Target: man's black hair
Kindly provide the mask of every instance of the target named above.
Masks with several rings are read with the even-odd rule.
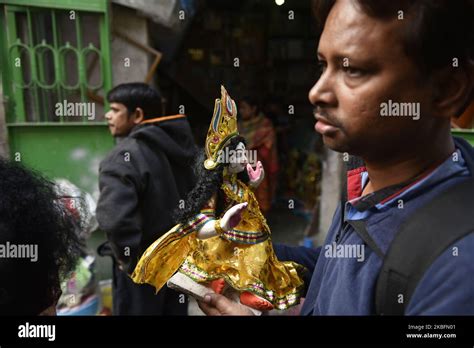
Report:
[[[81,245],[75,232],[72,216],[59,201],[52,183],[39,175],[16,163],[0,159],[0,244],[4,252],[0,256],[0,315],[37,315],[49,307],[55,304],[60,294],[60,282],[75,268]],[[37,260],[33,261],[29,258],[19,258],[4,254],[7,248],[12,250],[12,246],[29,245],[37,246]]]
[[[150,119],[162,116],[162,111],[161,94],[154,88],[145,83],[125,83],[117,86],[108,92],[107,97],[108,102],[112,103],[112,102],[124,104],[127,109],[129,114],[133,113],[137,108],[141,108],[144,113],[144,119]]]

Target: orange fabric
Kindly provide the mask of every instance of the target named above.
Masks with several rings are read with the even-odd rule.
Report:
[[[178,114],[177,115],[173,115],[160,117],[145,120],[140,123],[142,124],[153,123],[166,121],[167,120],[183,118],[187,117],[185,116],[187,115]]]
[[[272,304],[264,299],[260,298],[252,293],[246,291],[240,294],[240,303],[252,308],[262,311],[268,311],[273,309],[274,308]]]
[[[215,293],[219,294],[223,294],[222,293],[226,284],[224,279],[217,279],[211,282],[211,287]]]

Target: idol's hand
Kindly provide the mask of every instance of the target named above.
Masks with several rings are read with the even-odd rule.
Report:
[[[229,231],[231,230],[240,223],[243,210],[247,208],[248,203],[246,201],[245,203],[241,203],[234,206],[227,210],[223,217],[220,220],[220,224],[221,228],[225,231]]]
[[[264,178],[265,174],[264,169],[262,163],[258,160],[255,171],[250,164],[247,164],[247,172],[250,180],[249,184],[254,187],[258,187],[258,186],[262,181]]]
[[[224,215],[221,219],[217,220],[211,220],[204,224],[197,232],[197,238],[201,239],[205,239],[213,237],[221,234],[223,232],[218,230],[215,224],[218,223],[221,229],[226,232],[232,229],[240,223],[242,211],[247,207],[248,203],[244,202],[236,205],[230,208]]]

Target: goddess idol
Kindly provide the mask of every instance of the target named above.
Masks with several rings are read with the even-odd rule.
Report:
[[[206,139],[205,149],[197,159],[196,170],[198,176],[196,185],[187,196],[183,209],[178,209],[176,215],[177,225],[149,246],[140,259],[132,275],[132,280],[137,283],[146,283],[154,286],[157,292],[175,274],[211,288],[215,293],[222,293],[225,288],[232,288],[238,295],[240,303],[259,311],[275,309],[283,310],[299,303],[301,291],[304,285],[302,279],[304,267],[293,262],[282,262],[277,259],[272,246],[270,229],[265,218],[261,212],[253,191],[263,179],[264,173],[262,163],[258,161],[254,170],[248,161],[245,146],[245,140],[239,135],[237,127],[237,111],[236,104],[221,85],[221,98],[215,100],[214,112]]]

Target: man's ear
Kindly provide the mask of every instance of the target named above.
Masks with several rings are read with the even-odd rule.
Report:
[[[458,68],[445,69],[437,73],[435,79],[436,90],[434,94],[434,103],[440,114],[447,117],[455,117],[459,116],[471,101],[473,93],[473,80],[472,69],[469,65],[466,69]]]
[[[133,123],[136,124],[136,125],[141,123],[144,119],[144,113],[142,109],[138,107],[135,109]]]

